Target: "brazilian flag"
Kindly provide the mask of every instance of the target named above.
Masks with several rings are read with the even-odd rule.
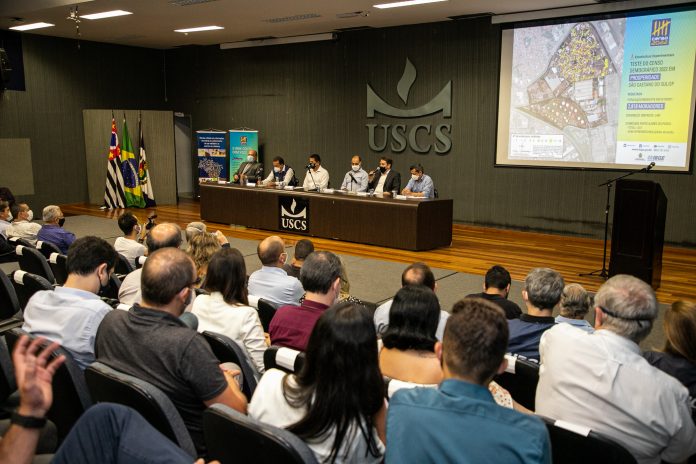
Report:
[[[126,207],[135,207],[144,208],[146,204],[140,185],[138,174],[138,165],[128,130],[126,121],[124,117],[123,144],[121,148],[121,166],[124,183],[124,191],[126,199]]]

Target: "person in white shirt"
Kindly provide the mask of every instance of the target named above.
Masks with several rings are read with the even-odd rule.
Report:
[[[198,319],[198,332],[209,331],[225,335],[236,342],[245,349],[250,360],[260,374],[264,372],[264,353],[268,345],[256,308],[249,306],[246,285],[246,268],[244,258],[238,249],[231,248],[223,248],[214,255],[208,266],[207,273],[202,288],[210,293],[200,295],[194,300],[192,312]]]
[[[69,250],[67,257],[67,266],[68,276],[64,286],[49,290],[39,291],[32,296],[24,310],[24,323],[22,329],[33,335],[43,337],[61,344],[73,357],[82,370],[95,361],[94,344],[97,331],[102,319],[113,309],[99,298],[98,293],[102,287],[108,286],[111,273],[114,271],[117,255],[113,247],[101,238],[88,236],[76,240]]]
[[[285,305],[298,305],[300,298],[305,294],[301,283],[297,278],[289,276],[283,267],[287,260],[288,255],[285,251],[285,243],[279,236],[269,236],[258,244],[257,253],[263,267],[251,274],[248,283],[249,294],[266,299],[280,306]]]
[[[118,225],[125,236],[116,238],[114,245],[115,250],[128,259],[132,263],[135,268],[136,261],[140,256],[144,256],[146,252],[146,247],[142,244],[145,234],[145,229],[140,225],[137,216],[127,211],[118,218]]]
[[[616,275],[601,286],[595,297],[595,331],[591,333],[577,329],[568,324],[557,324],[542,335],[540,346],[541,361],[539,382],[536,393],[536,413],[557,420],[562,420],[587,427],[625,447],[642,464],[658,464],[662,461],[681,462],[696,453],[696,427],[692,420],[688,402],[688,390],[676,379],[650,365],[642,356],[638,343],[650,333],[658,308],[655,294],[648,284],[632,276]]]
[[[11,222],[12,215],[10,211],[9,203],[4,201],[0,201],[0,234],[7,237],[6,232],[7,227],[11,225],[10,220]]]
[[[358,155],[354,155],[351,160],[351,171],[348,171],[345,176],[340,190],[346,190],[350,192],[366,192],[368,184],[368,174],[362,167],[362,158]]]
[[[329,172],[321,166],[321,157],[317,154],[313,154],[309,156],[307,173],[304,179],[303,186],[304,190],[321,190],[327,188],[329,183]]]
[[[12,208],[12,216],[14,217],[14,221],[5,229],[5,233],[8,238],[17,237],[29,241],[32,245],[36,245],[37,239],[37,235],[42,226],[39,224],[32,222],[33,218],[33,212],[26,203],[16,203]]]
[[[555,319],[555,323],[566,323],[585,331],[590,332],[594,331],[593,327],[585,318],[591,307],[592,303],[592,296],[579,284],[573,283],[565,286],[562,293],[558,306],[560,313]]]
[[[373,190],[375,194],[380,195],[386,194],[388,196],[395,192],[398,194],[401,190],[401,177],[399,172],[392,170],[393,159],[385,157],[381,157],[379,161],[379,167],[369,173],[368,189]]]
[[[272,161],[273,169],[261,183],[263,186],[272,187],[278,185],[285,186],[294,185],[293,182],[295,175],[294,171],[290,166],[286,165],[284,159],[279,156],[275,156]]]

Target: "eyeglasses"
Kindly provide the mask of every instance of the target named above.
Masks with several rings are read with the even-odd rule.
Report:
[[[598,306],[603,312],[612,317],[619,319],[638,322],[639,326],[643,327],[642,322],[650,322],[654,319],[645,317],[631,316],[619,315],[614,312],[609,310],[602,306]]]

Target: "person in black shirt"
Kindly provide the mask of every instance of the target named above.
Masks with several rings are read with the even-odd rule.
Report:
[[[485,276],[484,287],[484,292],[480,293],[467,295],[467,297],[475,297],[484,299],[492,302],[500,307],[504,310],[507,319],[517,319],[522,313],[520,307],[515,303],[507,299],[511,286],[511,277],[509,272],[503,267],[499,265],[493,265],[487,272]]]
[[[286,263],[283,268],[289,276],[295,277],[299,279],[302,266],[307,256],[314,251],[314,245],[309,239],[300,239],[295,245],[294,255],[292,263]]]

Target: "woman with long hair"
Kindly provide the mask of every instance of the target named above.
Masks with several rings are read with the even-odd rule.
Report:
[[[259,383],[249,406],[249,415],[259,420],[289,430],[305,441],[314,452],[320,462],[353,463],[380,463],[384,452],[385,422],[386,407],[383,392],[383,381],[378,365],[376,335],[372,318],[364,306],[350,302],[341,302],[327,309],[319,319],[312,332],[307,347],[305,364],[298,374],[287,374],[274,368],[266,372]]]
[[[216,235],[206,232],[204,233],[200,233],[193,237],[188,246],[187,252],[194,262],[197,270],[198,278],[198,282],[195,286],[200,288],[200,285],[205,278],[207,271],[208,265],[214,254],[221,249],[221,245]]]
[[[223,248],[214,254],[207,268],[207,273],[201,288],[207,291],[209,295],[200,295],[194,300],[192,312],[198,319],[198,332],[208,331],[215,332],[228,336],[246,349],[250,359],[258,371],[262,373],[264,369],[263,356],[267,345],[257,310],[249,305],[247,293],[245,260],[239,250],[232,248]]]

